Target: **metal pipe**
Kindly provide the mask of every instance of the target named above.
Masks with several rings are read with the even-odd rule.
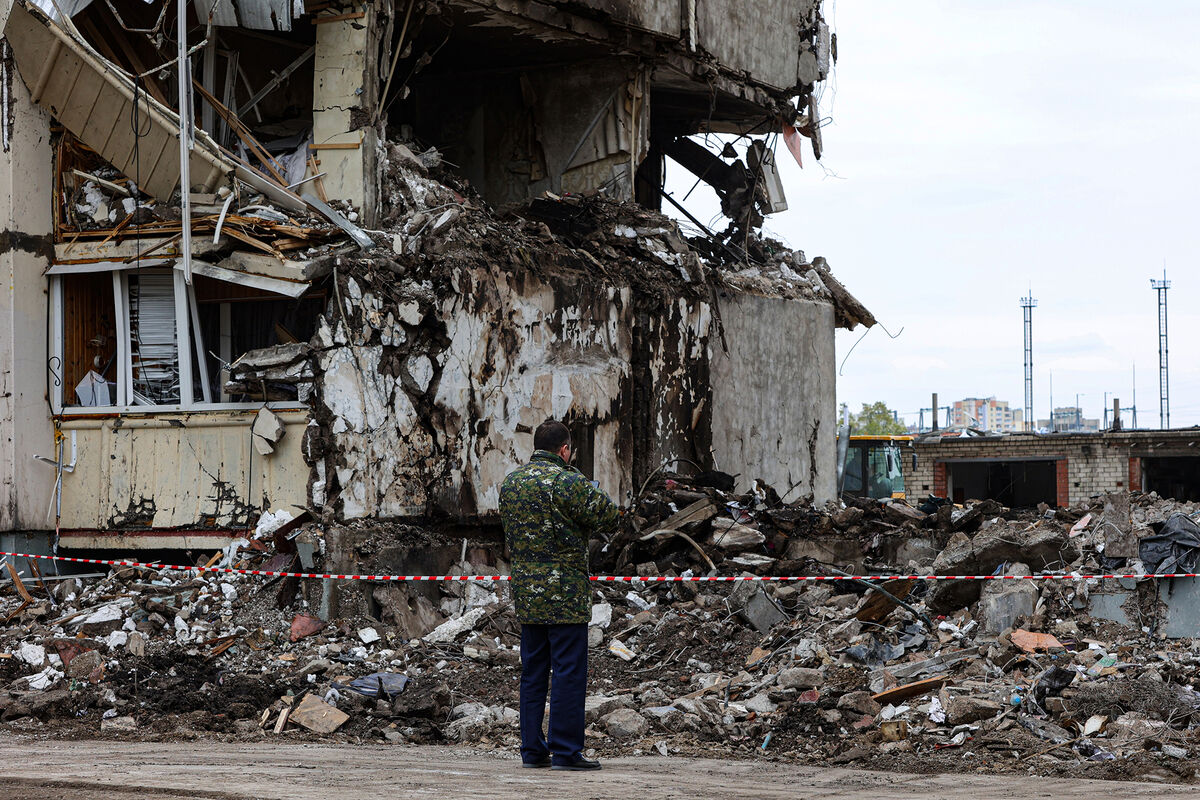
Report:
[[[187,0],[178,0],[177,9],[178,65],[177,63],[179,127],[181,214],[183,273],[187,284],[192,285],[190,174],[190,156],[194,140],[192,116],[192,96],[189,55],[187,49]],[[190,381],[190,375],[185,378]]]

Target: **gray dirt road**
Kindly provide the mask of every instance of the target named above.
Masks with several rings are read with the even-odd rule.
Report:
[[[13,798],[115,800],[165,800],[169,798],[286,798],[290,800],[345,800],[349,798],[487,798],[497,800],[662,800],[666,798],[839,798],[863,800],[969,797],[973,800],[1136,798],[1200,798],[1200,787],[1005,776],[957,775],[920,776],[830,768],[799,767],[765,762],[649,757],[610,759],[602,772],[583,774],[520,769],[515,757],[455,748],[294,744],[245,744],[210,742],[156,743],[110,741],[50,741],[0,735],[0,800]]]

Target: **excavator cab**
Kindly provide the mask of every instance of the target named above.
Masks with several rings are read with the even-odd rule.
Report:
[[[874,499],[902,499],[906,497],[902,458],[912,453],[912,436],[849,436],[842,470],[841,490],[843,494]]]

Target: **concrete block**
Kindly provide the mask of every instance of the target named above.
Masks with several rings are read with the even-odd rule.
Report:
[[[741,612],[742,616],[760,633],[768,633],[775,625],[787,621],[788,617],[775,605],[760,587],[749,599]]]
[[[984,631],[992,633],[999,633],[1013,626],[1016,619],[1020,616],[1028,616],[1033,614],[1039,594],[1037,585],[1032,581],[1018,580],[1016,581],[989,581],[982,587],[977,616]],[[1018,575],[1031,575],[1028,565],[1016,564],[1005,574]]]

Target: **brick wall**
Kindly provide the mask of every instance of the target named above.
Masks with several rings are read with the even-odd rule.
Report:
[[[912,443],[917,462],[914,469],[911,456],[904,459],[906,489],[910,498],[922,498],[932,493],[945,497],[947,492],[947,464],[966,461],[1007,461],[1052,460],[1056,462],[1056,492],[1059,505],[1072,505],[1104,492],[1127,490],[1141,491],[1141,457],[1200,456],[1200,433],[1194,430],[1176,431],[1129,431],[1075,434],[1021,435],[939,439],[933,436]]]
[[[1142,491],[1141,470],[1142,466],[1140,457],[1130,457],[1128,461],[1128,487],[1130,491]]]
[[[1056,505],[1062,507],[1070,504],[1070,495],[1071,487],[1070,480],[1069,461],[1066,459],[1061,459],[1055,462],[1056,490]]]

